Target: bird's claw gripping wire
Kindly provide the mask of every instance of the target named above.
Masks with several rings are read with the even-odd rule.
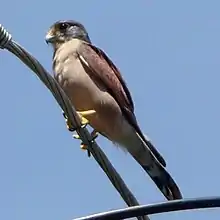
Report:
[[[62,112],[63,116],[65,120],[67,129],[71,132],[77,131],[76,130],[77,128],[72,125],[72,124],[65,113],[66,112]]]
[[[96,113],[95,110],[88,110],[86,111],[77,111],[77,112],[79,116],[81,121],[81,125],[85,127],[89,124],[89,122],[86,118],[86,116],[88,116],[92,115]],[[65,119],[67,127],[68,130],[72,132],[76,130],[68,119],[68,118],[64,112],[63,111],[63,115]]]
[[[89,156],[90,158],[91,154],[88,148],[87,149],[87,145],[82,142],[81,141],[80,148],[83,150],[87,150],[88,154],[88,158]],[[92,140],[91,138],[90,142],[93,142],[98,136],[98,132],[95,130],[94,129],[91,133]],[[73,138],[80,140],[81,140],[80,136],[78,134],[75,134],[74,133]]]
[[[89,122],[86,118],[86,116],[92,115],[96,113],[95,110],[89,110],[85,111],[77,111],[78,114],[80,118],[81,122],[81,126],[86,127],[89,123]],[[63,111],[63,115],[65,119],[67,127],[68,130],[72,132],[76,131],[76,128],[73,127],[71,123],[68,119],[68,118],[64,112]],[[81,142],[80,147],[83,150],[87,150],[88,152],[88,153],[89,158],[91,154],[88,149],[86,145],[87,144],[82,143]],[[90,141],[94,141],[97,138],[98,134],[94,129],[91,134],[92,138]],[[81,139],[79,135],[78,134],[74,134],[73,137],[76,139]]]

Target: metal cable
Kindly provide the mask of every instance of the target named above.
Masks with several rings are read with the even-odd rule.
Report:
[[[16,42],[12,40],[12,36],[7,32],[0,23],[0,49],[6,49],[12,53],[16,56],[34,72],[51,92],[56,100],[59,104],[72,124],[76,129],[76,130],[85,145],[86,144],[88,146],[88,150],[90,151],[97,162],[106,174],[110,180],[113,185],[117,190],[128,206],[135,206],[140,205],[132,193],[128,188],[123,180],[117,172],[96,142],[91,140],[92,138],[89,132],[86,128],[81,126],[79,117],[75,110],[70,101],[62,89],[54,79],[35,58]],[[138,217],[139,220],[150,220],[146,215],[142,217]]]
[[[209,198],[199,198],[180,200],[175,200],[156,204],[150,205],[144,205],[133,207],[106,212],[75,219],[73,220],[117,220],[130,218],[135,217],[141,215],[145,215],[163,213],[175,211],[180,211],[197,209],[208,208],[215,208],[220,207],[220,197],[213,197]]]
[[[11,40],[12,38],[11,34],[8,33],[0,23],[0,48],[4,49]]]

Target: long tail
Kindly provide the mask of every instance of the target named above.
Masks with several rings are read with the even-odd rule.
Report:
[[[182,199],[182,196],[180,191],[177,185],[173,179],[162,164],[160,162],[151,150],[150,150],[153,145],[149,141],[150,140],[142,140],[142,139],[137,133],[133,132],[130,134],[128,139],[123,144],[126,149],[143,168],[149,175],[154,182],[163,194],[168,200]],[[148,146],[147,143],[151,144],[151,147]],[[157,148],[152,147],[155,149]]]

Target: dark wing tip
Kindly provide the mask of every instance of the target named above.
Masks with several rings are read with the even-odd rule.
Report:
[[[160,174],[158,175],[151,175],[151,172],[147,166],[142,166],[144,169],[150,176],[154,183],[155,183],[162,193],[167,199],[168,200],[176,200],[181,199],[183,198],[181,192],[179,188],[172,177],[171,176],[161,165],[160,168]]]

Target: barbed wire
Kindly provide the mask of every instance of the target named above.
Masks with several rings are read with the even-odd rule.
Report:
[[[166,202],[150,205],[142,205],[134,207],[131,207],[123,209],[115,210],[107,212],[100,213],[80,218],[72,219],[75,220],[117,220],[130,218],[142,215],[146,215],[163,213],[177,211],[191,210],[196,209],[211,208],[215,208],[220,207],[220,197],[208,197],[204,198],[196,198],[190,199],[174,200]]]
[[[106,174],[113,185],[119,193],[125,202],[129,206],[135,206],[139,205],[137,200],[118,173],[112,165],[102,150],[92,138],[87,128],[81,126],[80,119],[70,101],[62,89],[54,79],[44,68],[39,62],[36,58],[35,58],[16,42],[12,40],[12,37],[0,23],[0,49],[6,49],[12,53],[16,56],[34,72],[51,92],[54,97],[68,118],[71,123],[76,129],[76,131],[79,135],[84,144],[88,146],[88,150],[93,156],[97,162]],[[136,217],[140,220],[150,220],[146,215],[141,217]]]

